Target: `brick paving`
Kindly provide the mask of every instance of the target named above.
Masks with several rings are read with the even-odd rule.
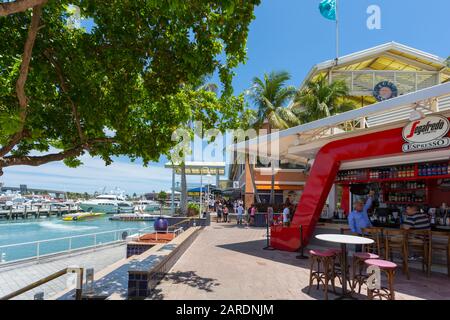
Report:
[[[0,267],[0,298],[42,278],[70,266],[77,266],[87,268],[92,268],[96,271],[103,269],[117,261],[124,258],[126,254],[126,249],[124,244],[111,246],[99,248],[94,251],[90,250],[72,255],[61,256],[55,259],[43,261],[39,263],[30,263],[4,267]],[[40,292],[44,292],[45,300],[67,288],[71,281],[70,275],[65,275],[15,298],[21,300],[26,300],[33,299],[35,293]]]
[[[247,229],[230,224],[212,224],[212,226],[205,228],[187,251],[174,266],[163,281],[158,285],[151,299],[192,299],[196,300],[205,299],[236,299],[241,300],[264,299],[302,300],[323,299],[322,291],[311,290],[311,294],[307,293],[309,282],[309,261],[296,259],[296,253],[261,250],[265,245],[265,229]],[[419,271],[413,270],[411,274],[411,280],[407,280],[399,271],[396,277],[396,298],[400,300],[421,299],[441,299],[450,300],[450,279],[446,275],[433,273],[432,277],[428,278]],[[330,299],[337,297],[331,294]],[[365,293],[363,289],[361,299]]]

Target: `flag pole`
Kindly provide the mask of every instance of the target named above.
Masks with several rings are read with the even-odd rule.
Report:
[[[339,35],[340,37],[339,30],[339,8],[338,10],[339,5],[338,4],[339,0],[336,0],[335,14],[336,16],[336,55],[335,64],[337,65],[339,61]]]

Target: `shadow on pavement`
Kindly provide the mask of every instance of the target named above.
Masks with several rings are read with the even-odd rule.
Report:
[[[196,289],[208,292],[214,291],[214,287],[221,285],[215,279],[209,278],[204,278],[199,276],[193,271],[188,271],[186,272],[170,272],[164,277],[163,281],[168,281],[172,284],[184,284]],[[148,298],[152,300],[163,300],[164,296],[161,289],[156,288]]]

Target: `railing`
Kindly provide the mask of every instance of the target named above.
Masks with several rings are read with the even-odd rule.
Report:
[[[393,83],[397,86],[399,95],[413,92],[439,84],[439,74],[436,72],[430,72],[426,71],[422,72],[406,71],[391,71],[362,70],[358,71],[336,71],[332,73],[333,80],[341,80],[345,81],[350,90],[353,95],[372,95],[375,86],[382,81],[389,81]]]
[[[76,274],[77,276],[75,294],[75,300],[81,300],[82,298],[83,273],[84,268],[75,267],[73,268],[66,268],[52,274],[48,276],[11,293],[5,296],[0,298],[0,300],[9,300],[29,291],[34,289],[44,284],[63,276],[68,273],[71,274]]]
[[[63,253],[69,253],[76,251],[87,249],[94,249],[101,245],[116,243],[124,241],[130,236],[132,232],[136,232],[139,230],[135,228],[130,228],[126,229],[116,230],[87,234],[44,240],[14,244],[0,246],[0,266],[9,263],[30,260],[38,260],[47,257]]]
[[[162,234],[173,233],[176,237],[183,232],[184,232],[184,228],[182,227],[172,230],[170,230],[170,227],[168,228],[164,231],[157,231],[152,228],[154,227],[146,227],[148,228],[140,229],[138,232],[136,236],[132,237],[132,240],[138,240],[142,237],[141,236],[146,234],[150,232],[154,234],[155,234],[155,240],[158,241],[158,234]]]

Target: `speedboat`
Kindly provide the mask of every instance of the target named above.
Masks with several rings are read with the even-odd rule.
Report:
[[[123,196],[119,195],[110,195],[104,194],[106,195],[100,195],[93,199],[81,202],[79,206],[83,211],[88,212],[97,212],[109,214],[126,213],[132,213],[134,210],[133,204],[131,202],[127,202]]]
[[[135,206],[135,212],[144,213],[148,212],[152,212],[159,211],[160,209],[160,205],[158,202],[150,200],[140,200]]]
[[[79,212],[77,213],[71,214],[67,214],[63,216],[63,221],[78,221],[87,219],[100,217],[104,215],[105,215],[105,213],[101,213],[85,212]]]

